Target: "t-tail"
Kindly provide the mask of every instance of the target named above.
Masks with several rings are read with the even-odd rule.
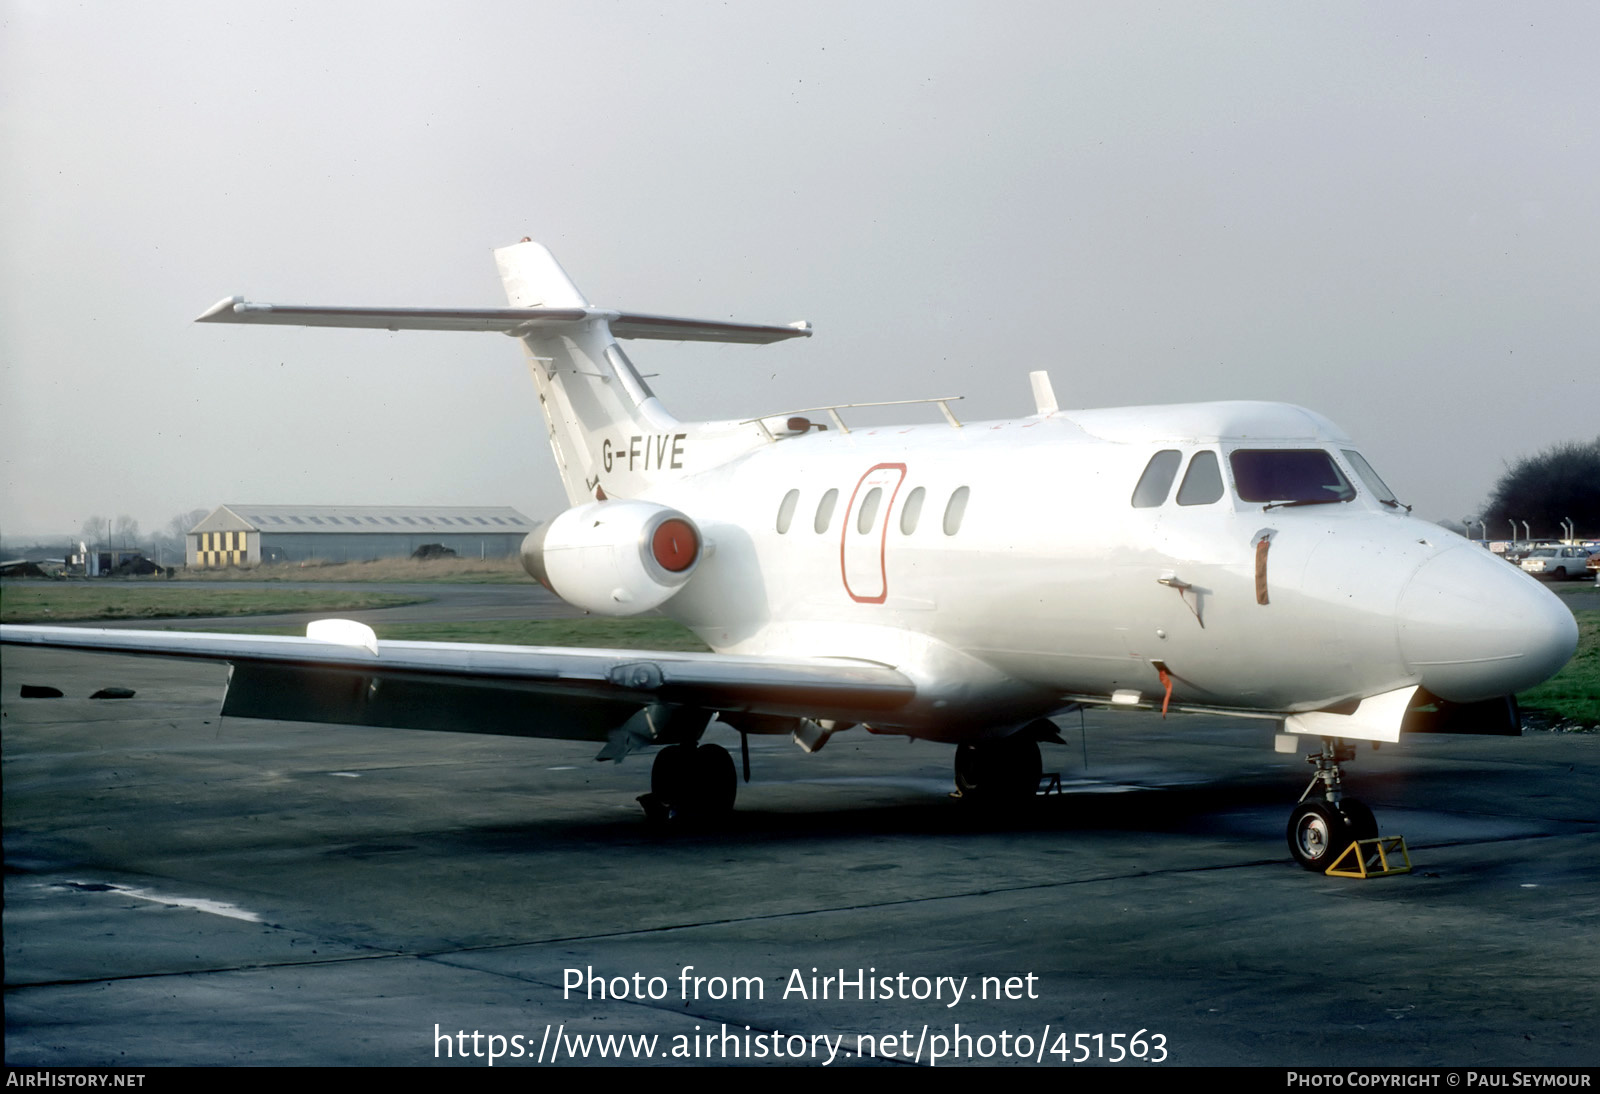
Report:
[[[591,306],[547,249],[526,239],[494,253],[511,307],[497,308],[366,308],[257,304],[236,296],[217,303],[196,321],[408,330],[493,331],[517,337],[524,345],[549,430],[553,452],[571,504],[607,497],[636,498],[661,479],[707,469],[765,441],[769,435],[758,422],[681,422],[664,409],[617,343],[620,338],[763,344],[811,334],[810,324],[760,325],[653,315]]]

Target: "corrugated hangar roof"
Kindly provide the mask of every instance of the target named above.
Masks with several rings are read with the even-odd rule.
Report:
[[[511,507],[428,506],[336,506],[227,504],[219,507],[191,529],[191,533],[219,531],[243,531],[313,533],[441,533],[472,534],[495,533],[513,534],[531,532],[536,523]]]

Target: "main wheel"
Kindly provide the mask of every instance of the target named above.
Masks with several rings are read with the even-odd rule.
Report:
[[[1338,809],[1321,799],[1299,803],[1291,814],[1286,833],[1291,852],[1296,861],[1306,869],[1322,873],[1347,848],[1354,837],[1350,832],[1350,823]]]
[[[961,797],[986,805],[1018,805],[1031,802],[1036,794],[1042,771],[1042,760],[1037,741],[1015,735],[998,741],[959,745],[955,757],[955,782]]]
[[[737,795],[737,775],[733,759],[726,749],[714,744],[697,746],[683,745],[664,746],[657,754],[651,772],[651,794],[668,814],[695,820],[717,819],[731,812]]]
[[[957,747],[954,762],[954,777],[958,794],[963,798],[970,798],[980,793],[980,789],[987,781],[985,771],[984,756],[978,745],[962,744]]]
[[[738,778],[734,762],[729,752],[719,744],[699,745],[689,754],[691,791],[683,806],[683,811],[698,819],[715,819],[726,815],[733,810],[737,794]]]
[[[685,795],[691,763],[691,749],[681,745],[669,745],[661,748],[653,761],[651,775],[651,794],[670,805],[676,803]]]

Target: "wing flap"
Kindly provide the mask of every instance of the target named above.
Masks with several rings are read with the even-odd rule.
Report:
[[[263,662],[236,662],[232,667],[222,709],[223,716],[347,725],[576,740],[603,741],[640,708],[638,699],[608,700],[451,679],[376,674],[353,669]]]

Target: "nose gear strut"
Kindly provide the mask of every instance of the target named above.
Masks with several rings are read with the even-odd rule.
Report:
[[[1355,841],[1376,838],[1379,829],[1371,809],[1357,799],[1344,797],[1341,764],[1355,758],[1355,748],[1340,738],[1322,738],[1322,751],[1307,755],[1306,762],[1316,768],[1311,779],[1289,819],[1286,835],[1292,855],[1306,869],[1322,872]],[[1321,794],[1313,798],[1320,784]]]

